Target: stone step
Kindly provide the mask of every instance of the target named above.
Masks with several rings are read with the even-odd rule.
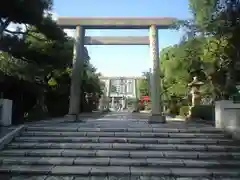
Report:
[[[75,158],[71,157],[23,157],[15,156],[11,157],[7,156],[0,156],[0,165],[57,165],[80,165],[103,166],[135,166],[158,167],[173,167],[206,168],[222,168],[220,167],[229,168],[240,168],[240,160],[235,160],[231,161],[227,160],[201,160],[181,159],[177,159],[155,158],[139,158],[135,159],[131,158],[114,158],[102,157],[98,158],[88,157],[79,157]]]
[[[70,176],[72,175],[93,176],[103,177],[104,176],[118,176],[122,177],[131,175],[132,176],[153,176],[160,177],[158,176],[179,177],[231,177],[240,178],[240,173],[239,168],[220,168],[216,169],[202,168],[159,168],[147,167],[125,166],[67,166],[63,166],[41,165],[0,165],[0,173],[2,174],[11,172],[12,175],[19,175],[19,174],[23,175],[27,174],[34,175],[51,175],[55,176],[66,175]]]
[[[44,157],[80,157],[78,156],[87,157],[106,157],[129,158],[164,158],[171,159],[175,158],[190,159],[217,159],[236,160],[240,160],[240,152],[202,152],[192,151],[188,152],[178,151],[137,151],[111,150],[85,150],[67,149],[69,150],[61,149],[7,149],[0,151],[0,156],[21,156]]]
[[[200,180],[199,178],[195,177],[191,177],[191,179],[188,178],[190,177],[182,177],[164,176],[138,176],[118,175],[110,176],[106,175],[100,176],[94,176],[72,175],[68,176],[64,175],[65,176],[59,175],[34,175],[15,175],[3,174],[5,175],[0,175],[0,178],[5,180]],[[226,178],[220,179],[213,179],[215,180],[240,180],[236,178],[230,178],[224,179]],[[203,180],[211,180],[209,179],[203,178],[205,179]]]
[[[131,138],[111,137],[67,137],[69,136],[55,137],[35,136],[22,136],[20,137],[16,137],[15,140],[17,142],[60,142],[64,143],[71,142],[86,143],[84,142],[103,143],[129,143],[150,144],[210,144],[217,145],[215,144],[230,145],[235,145],[240,142],[237,142],[231,139],[220,139],[214,138],[216,139],[204,138]]]
[[[63,128],[65,127],[84,128],[82,129],[88,128],[86,129],[90,128],[111,129],[121,129],[136,128],[145,129],[149,128],[170,129],[196,129],[196,127],[200,128],[201,129],[213,129],[214,126],[205,125],[197,124],[186,125],[180,124],[176,125],[164,124],[158,125],[160,124],[151,124],[140,122],[142,123],[137,122],[129,123],[127,121],[119,123],[114,121],[115,122],[110,124],[111,121],[108,121],[104,123],[98,123],[101,121],[95,122],[90,121],[92,122],[78,123],[55,123],[47,124],[49,123],[41,124],[36,124],[28,125],[28,127],[54,127],[54,126]]]
[[[86,176],[80,175],[82,176],[77,175],[71,176],[61,176],[51,175],[47,176],[41,175],[13,175],[13,176],[4,174],[6,175],[0,175],[0,178],[5,180],[239,180],[239,178],[235,177],[236,178],[232,177],[220,177],[218,176],[214,178],[212,177],[207,178],[205,177],[201,178],[197,177],[182,177],[164,176],[130,176],[126,175],[122,176],[123,175],[105,176],[106,175],[100,176]]]
[[[98,131],[105,132],[151,132],[170,133],[177,133],[181,132],[196,133],[223,133],[220,130],[213,127],[197,128],[150,128],[152,127],[140,128],[135,127],[129,128],[118,128],[120,127],[112,128],[97,128],[95,127],[87,128],[79,126],[74,127],[72,126],[68,127],[68,126],[43,126],[28,126],[26,130],[31,131],[43,131],[60,132],[58,131],[67,132],[78,132],[76,131],[83,132],[100,132]]]
[[[51,136],[53,137],[58,136],[56,137],[63,136],[68,136],[83,137],[87,136],[88,137],[135,137],[150,138],[155,137],[168,138],[212,138],[210,139],[219,138],[229,138],[230,136],[225,134],[205,133],[171,133],[145,132],[66,132],[68,131],[60,132],[51,132],[45,131],[47,132],[35,131],[26,131],[21,133],[24,136]]]
[[[119,143],[44,143],[46,142],[41,143],[21,142],[13,142],[6,146],[12,149],[62,149],[62,148],[66,149],[70,149],[95,150],[148,150],[152,150],[161,151],[168,150],[189,151],[205,151],[224,152],[240,152],[240,147],[238,146],[216,145],[201,145],[171,144],[141,144]]]

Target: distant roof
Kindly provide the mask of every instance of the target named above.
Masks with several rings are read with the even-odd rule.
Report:
[[[150,25],[155,25],[159,28],[163,29],[172,28],[177,20],[177,18],[171,17],[59,17],[57,21],[58,24],[64,28],[70,28],[68,29],[74,28],[79,25],[81,25],[89,29],[145,29],[149,28]]]

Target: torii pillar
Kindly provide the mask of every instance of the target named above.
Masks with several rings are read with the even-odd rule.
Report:
[[[151,25],[149,31],[150,51],[151,56],[153,63],[152,85],[151,87],[152,113],[149,119],[149,122],[152,123],[164,123],[167,121],[166,120],[165,116],[163,116],[161,107],[162,107],[160,103],[161,103],[160,90],[160,80],[161,82],[160,75],[160,65],[159,52],[158,33],[158,29],[156,25]]]
[[[73,61],[72,66],[73,64],[72,71],[71,83],[70,94],[69,111],[68,115],[77,117],[80,112],[80,103],[82,76],[82,71],[84,56],[84,45],[85,31],[84,27],[80,26],[76,26],[76,30],[74,46],[73,53]]]

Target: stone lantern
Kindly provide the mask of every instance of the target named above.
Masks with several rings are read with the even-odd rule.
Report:
[[[194,78],[193,76],[193,80],[192,82],[188,84],[188,87],[192,88],[191,89],[190,94],[191,92],[192,99],[192,103],[191,107],[189,111],[189,118],[191,115],[191,109],[197,105],[200,105],[201,99],[200,87],[204,84],[204,83],[198,80],[197,76],[195,76]]]
[[[99,109],[102,113],[104,110],[105,104],[104,100],[105,101],[104,95],[101,95],[100,99],[99,100]]]
[[[195,76],[194,78],[193,76],[193,81],[187,85],[191,88],[190,94],[191,92],[192,98],[192,105],[193,107],[200,104],[201,99],[200,88],[204,83],[198,80],[199,79]]]
[[[89,97],[90,99],[89,93],[85,92],[85,98],[87,103],[89,103]]]

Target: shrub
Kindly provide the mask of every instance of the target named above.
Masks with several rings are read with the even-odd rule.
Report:
[[[140,103],[138,105],[138,110],[141,111],[145,110],[145,105]]]
[[[191,118],[198,118],[206,120],[214,120],[215,118],[215,107],[212,105],[200,105],[193,107],[191,110]]]
[[[145,110],[151,110],[151,103],[147,103],[145,107]]]
[[[179,106],[175,103],[174,103],[170,105],[169,109],[169,113],[173,115],[178,115],[179,113]]]
[[[185,117],[189,114],[189,106],[183,106],[179,108],[181,109],[180,110],[179,115]]]

